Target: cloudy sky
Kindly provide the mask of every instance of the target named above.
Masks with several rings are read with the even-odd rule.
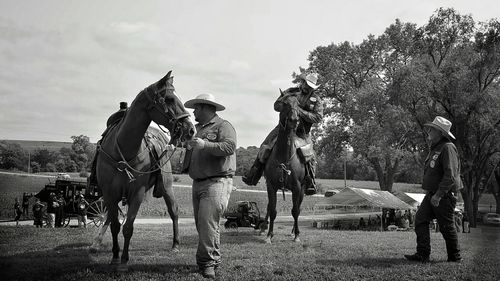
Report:
[[[452,7],[463,14],[471,14],[476,21],[483,21],[500,16],[500,6],[496,0],[486,1],[391,0],[335,1],[260,0],[162,1],[28,1],[0,1],[0,139],[67,141],[74,135],[87,135],[93,143],[100,139],[108,116],[116,110],[120,101],[131,102],[141,90],[172,70],[177,94],[185,101],[201,93],[210,92],[228,109],[219,114],[234,124],[238,134],[238,146],[258,146],[268,133],[277,123],[277,115],[271,107],[281,88],[291,87],[291,74],[301,66],[306,68],[308,53],[317,47],[347,41],[358,43],[370,34],[379,35],[397,18],[420,26],[426,23],[430,16],[438,7]]]

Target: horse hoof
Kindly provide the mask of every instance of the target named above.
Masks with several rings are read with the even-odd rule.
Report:
[[[173,246],[171,250],[173,253],[177,253],[180,252],[179,246],[178,245],[174,245],[176,246]]]
[[[110,263],[112,265],[120,265],[121,263],[120,259],[118,258],[113,258]]]
[[[268,244],[272,244],[271,240],[268,236],[268,238],[266,238],[265,243]]]
[[[119,272],[128,272],[128,265],[124,263],[121,263],[117,266],[116,271]]]
[[[300,238],[298,237],[297,236],[294,240],[294,242],[298,243],[301,242]]]

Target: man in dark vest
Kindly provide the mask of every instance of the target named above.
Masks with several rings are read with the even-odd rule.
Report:
[[[103,132],[102,137],[104,138],[108,131],[112,126],[113,125],[117,123],[124,117],[126,112],[128,108],[128,106],[127,102],[120,102],[119,110],[111,115],[108,119],[106,123],[106,130]],[[96,170],[97,157],[98,153],[98,149],[97,149],[94,156],[92,163],[90,176],[89,177],[89,184],[94,186],[98,185],[97,181]],[[102,139],[97,142],[98,147]]]
[[[457,149],[450,139],[456,139],[450,131],[452,123],[443,117],[437,116],[432,123],[425,124],[427,136],[427,140],[430,145],[430,152],[425,162],[422,188],[427,192],[416,214],[415,221],[415,229],[417,244],[417,250],[415,254],[411,255],[405,255],[405,258],[411,261],[428,262],[431,250],[429,224],[433,219],[437,219],[440,231],[446,243],[447,257],[447,262],[461,262],[462,258],[460,252],[454,218],[454,212],[457,200],[456,196],[458,191],[462,186],[460,175],[459,160]]]
[[[299,86],[290,88],[283,92],[283,95],[297,95],[300,104],[299,115],[300,119],[299,126],[297,130],[297,135],[305,139],[308,144],[312,144],[310,133],[312,125],[321,122],[323,115],[323,106],[321,98],[314,92],[319,86],[317,83],[318,75],[314,73],[310,74],[303,73],[297,77],[295,81]],[[247,185],[256,185],[263,174],[266,162],[277,139],[280,126],[276,126],[269,134],[261,145],[258,154],[257,158],[249,171],[242,179]],[[315,161],[314,158],[306,163],[306,176],[305,183],[306,189],[304,194],[308,195],[316,194],[316,185],[314,180],[315,176]],[[282,97],[281,96],[274,102],[274,107],[276,111],[280,110]]]

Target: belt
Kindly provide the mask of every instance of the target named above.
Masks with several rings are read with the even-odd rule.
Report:
[[[227,175],[223,175],[211,176],[204,178],[198,179],[194,179],[195,182],[200,182],[205,181],[210,179],[221,178],[233,178],[233,175],[231,174]]]

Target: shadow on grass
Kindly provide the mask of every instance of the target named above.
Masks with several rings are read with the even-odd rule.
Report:
[[[400,266],[400,265],[417,264],[417,263],[406,260],[404,257],[398,258],[392,258],[382,257],[378,258],[366,257],[364,258],[348,259],[344,260],[326,259],[317,260],[316,262],[322,265],[334,267],[337,266],[349,266],[347,267],[356,266],[360,266],[366,268],[388,268]],[[436,261],[432,261],[426,264],[432,264],[437,263]]]
[[[51,250],[41,251],[32,251],[10,256],[4,256],[0,257],[0,268],[2,268],[2,280],[51,280],[63,274],[77,271],[87,267],[92,262],[87,249],[90,244],[84,243],[73,243],[59,246]]]
[[[160,263],[154,264],[141,264],[135,263],[133,264],[129,263],[128,269],[127,273],[140,272],[149,274],[153,274],[155,273],[165,275],[171,274],[175,274],[186,275],[198,272],[198,266],[194,264],[186,265],[188,264],[164,264]],[[95,274],[122,274],[117,272],[116,271],[116,266],[108,264],[97,264],[93,266],[93,270]]]
[[[2,268],[1,280],[52,280],[59,279],[65,275],[73,276],[77,271],[84,275],[91,274],[102,274],[110,276],[119,276],[121,273],[116,272],[116,265],[111,265],[107,262],[104,263],[96,262],[95,255],[106,254],[111,258],[111,251],[107,247],[100,249],[96,252],[89,252],[90,243],[70,243],[57,246],[51,250],[39,251],[33,251],[7,256],[0,257],[0,268]],[[137,263],[129,263],[128,273],[145,273],[149,274],[153,273],[165,275],[174,274],[187,275],[198,272],[198,268],[196,264],[171,263],[160,263],[145,264]]]

